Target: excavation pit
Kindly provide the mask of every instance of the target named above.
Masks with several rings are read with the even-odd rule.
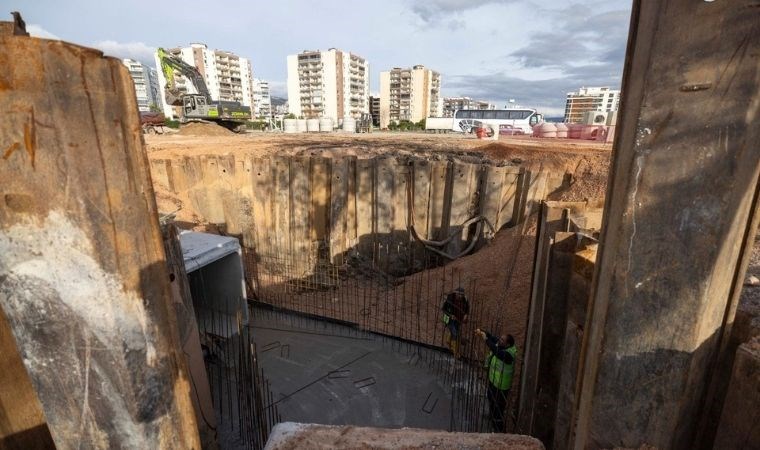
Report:
[[[577,193],[585,184],[573,180],[573,170],[588,172],[594,167],[588,161],[605,159],[600,148],[586,153],[574,150],[541,159],[550,152],[536,147],[516,151],[501,143],[491,143],[477,153],[465,139],[427,138],[421,144],[413,138],[282,137],[229,137],[210,149],[208,138],[182,136],[158,139],[149,153],[159,206],[166,211],[180,209],[176,217],[199,229],[233,236],[241,240],[248,300],[296,318],[310,327],[328,327],[334,332],[346,329],[372,339],[356,341],[389,367],[388,373],[398,370],[399,352],[386,353],[389,341],[420,348],[446,363],[450,374],[454,366],[440,309],[445,295],[457,288],[464,288],[471,305],[469,320],[462,325],[460,349],[473,378],[467,382],[469,396],[487,384],[481,366],[487,350],[482,341],[474,339],[476,327],[516,336],[518,350],[523,348],[535,239],[534,210],[549,195]],[[251,328],[251,338],[257,345],[262,368],[280,373],[290,368],[301,374],[304,366],[288,362],[286,353],[296,347],[310,348],[320,368],[337,367],[349,353],[338,351],[320,355],[318,341],[331,350],[349,346],[330,341],[344,338],[303,333],[300,329],[272,330]],[[340,424],[346,418],[336,413],[329,422],[314,419],[294,401],[286,400],[277,404],[285,420]],[[277,374],[270,387],[274,398],[294,392],[306,378],[288,380]],[[451,420],[428,423],[409,422],[405,426],[451,429]],[[400,421],[357,421],[357,425],[395,426]],[[251,315],[252,324],[273,319],[257,309]],[[482,426],[467,421],[458,431],[482,431]],[[294,341],[278,351],[268,346],[287,338]],[[414,368],[435,379],[436,371],[425,365]],[[462,413],[475,418],[474,402],[468,402]],[[317,404],[332,394],[322,389],[313,404]],[[522,361],[518,353],[515,389]],[[405,411],[409,405],[387,406]],[[516,389],[508,400],[515,402]]]

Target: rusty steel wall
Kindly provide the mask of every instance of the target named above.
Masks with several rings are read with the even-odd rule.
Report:
[[[473,239],[477,226],[461,226],[472,217],[483,216],[489,223],[482,225],[481,234],[520,223],[550,191],[561,183],[561,177],[544,171],[533,173],[517,166],[501,166],[455,161],[389,157],[365,159],[353,157],[332,158],[279,156],[266,157],[205,156],[150,160],[155,183],[188,202],[200,221],[216,224],[226,233],[240,237],[242,245],[261,255],[287,255],[300,262],[328,255],[331,263],[342,264],[350,252],[371,258],[385,247],[407,249],[420,244],[409,230],[412,225],[421,239],[440,241],[455,235],[441,250],[453,255],[461,253]],[[402,271],[414,270],[406,259],[391,262],[391,268]],[[305,263],[301,270],[308,272],[311,266]]]
[[[190,396],[190,384],[171,305],[169,281],[148,164],[143,145],[132,80],[120,60],[104,57],[100,52],[70,44],[22,36],[0,36],[0,104],[4,113],[0,128],[0,304],[43,411],[56,448],[199,448],[198,434]]]

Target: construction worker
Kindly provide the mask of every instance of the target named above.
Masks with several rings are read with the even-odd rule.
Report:
[[[487,393],[487,397],[489,404],[490,419],[495,432],[505,432],[507,396],[511,388],[517,351],[513,335],[503,335],[498,338],[479,328],[474,332],[484,339],[486,344],[490,350],[485,360],[485,366],[488,370],[488,377],[489,383]]]
[[[460,338],[461,324],[467,322],[469,311],[469,303],[465,295],[463,287],[459,287],[447,295],[442,307],[443,315],[442,319],[448,331],[447,343],[453,354],[456,359],[460,359]]]

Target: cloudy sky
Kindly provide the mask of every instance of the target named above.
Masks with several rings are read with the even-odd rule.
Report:
[[[338,48],[364,56],[371,64],[371,91],[379,92],[379,71],[422,64],[442,73],[444,96],[467,96],[492,101],[502,108],[511,97],[521,105],[535,107],[550,115],[562,114],[565,93],[581,86],[602,86],[619,87],[629,23],[631,0],[374,0],[281,0],[268,2],[235,0],[213,1],[136,0],[122,1],[88,0],[3,0],[6,12],[17,10],[21,12],[32,35],[55,38],[99,48],[111,56],[129,57],[153,64],[152,53],[157,46],[171,47],[202,41],[212,48],[229,50],[252,60],[254,76],[271,81],[274,95],[285,96],[286,56],[307,49]]]

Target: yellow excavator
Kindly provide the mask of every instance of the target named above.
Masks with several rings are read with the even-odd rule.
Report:
[[[251,108],[236,101],[213,101],[203,78],[198,69],[187,63],[179,57],[167,52],[161,47],[157,52],[163,74],[166,79],[165,96],[168,103],[173,106],[181,106],[180,122],[185,123],[193,121],[200,122],[212,122],[220,125],[235,132],[242,132],[245,128],[246,121],[251,119]],[[175,80],[175,73],[179,73],[192,83],[198,94],[188,94],[177,87]]]

